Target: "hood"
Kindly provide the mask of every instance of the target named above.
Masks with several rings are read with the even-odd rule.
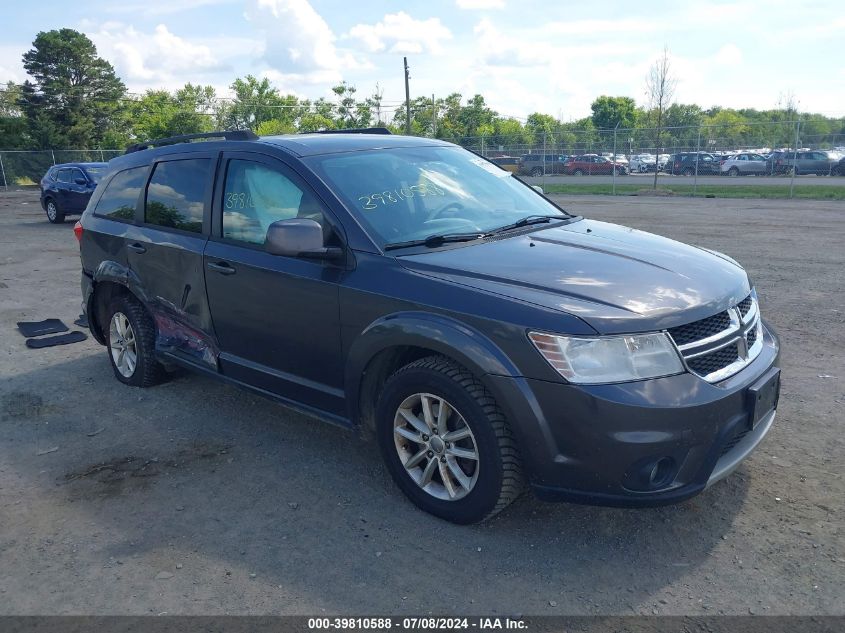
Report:
[[[565,225],[475,244],[399,257],[402,266],[418,273],[469,286],[580,317],[600,333],[641,332],[668,328],[712,315],[744,299],[750,293],[750,284],[746,273],[736,262],[721,254],[627,227],[590,220],[582,220]]]

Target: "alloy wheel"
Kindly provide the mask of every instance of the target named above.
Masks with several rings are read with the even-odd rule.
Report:
[[[394,444],[401,463],[412,480],[428,494],[438,499],[449,501],[459,500],[471,492],[477,482],[480,464],[479,451],[472,431],[463,416],[443,398],[429,393],[415,393],[404,400],[396,411],[394,419]]]
[[[57,208],[54,202],[51,200],[47,202],[46,212],[48,217],[51,221],[55,222],[57,217]]]
[[[124,313],[118,311],[112,316],[109,332],[109,342],[110,352],[115,366],[123,377],[129,378],[134,374],[137,364],[137,351],[135,334],[130,322]]]

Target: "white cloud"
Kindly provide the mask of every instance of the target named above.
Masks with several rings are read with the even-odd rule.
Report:
[[[730,43],[722,46],[717,52],[715,56],[716,63],[732,65],[740,63],[742,61],[743,55],[742,50],[734,44]]]
[[[532,66],[540,64],[544,65],[550,62],[548,46],[537,42],[527,47],[522,39],[510,37],[501,32],[491,21],[485,18],[475,26],[474,31],[476,38],[476,49],[482,63],[494,66]]]
[[[88,33],[96,45],[99,54],[112,62],[119,76],[131,84],[153,87],[173,88],[189,81],[197,84],[197,76],[225,69],[226,65],[219,61],[208,45],[189,41],[173,33],[163,23],[156,26],[151,34],[117,22],[108,22],[101,25],[98,30]]]
[[[499,9],[504,9],[505,5],[504,0],[456,0],[457,8],[468,10]]]
[[[262,73],[276,81],[287,83],[301,82],[310,84],[336,82],[343,78],[343,71],[371,67],[366,60],[357,59],[352,53],[339,51],[335,44],[336,36],[325,20],[311,5],[307,0],[250,0],[246,14],[247,19],[264,35],[263,58],[271,68]]]
[[[348,37],[360,40],[370,52],[379,52],[388,49],[392,53],[417,53],[428,52],[436,55],[443,51],[442,42],[452,39],[452,32],[437,18],[418,20],[401,11],[395,14],[388,14],[377,24],[357,24],[350,29]]]

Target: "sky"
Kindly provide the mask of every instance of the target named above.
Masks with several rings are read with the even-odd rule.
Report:
[[[350,0],[163,0],[41,0],[9,3],[3,8],[4,34],[0,44],[0,82],[25,80],[21,59],[38,31],[69,27],[85,32],[96,44],[99,54],[111,62],[131,93],[153,88],[176,89],[188,82],[214,86],[220,96],[229,96],[232,79],[249,74],[268,77],[280,91],[310,98],[331,97],[331,86],[343,79],[356,86],[361,99],[380,87],[385,104],[398,106],[404,98],[402,56],[409,57],[411,97],[481,94],[499,114],[523,118],[536,110],[566,121],[588,117],[592,100],[600,94],[631,96],[640,104],[645,103],[645,77],[653,61],[668,47],[673,75],[679,80],[674,101],[709,106],[774,108],[792,95],[800,111],[845,117],[845,12],[840,1],[722,0],[692,2],[630,1],[573,2],[557,0],[419,0],[370,2]]]

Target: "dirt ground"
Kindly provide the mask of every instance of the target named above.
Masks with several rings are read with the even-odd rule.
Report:
[[[41,350],[28,350],[14,323],[57,316],[70,325],[79,313],[79,261],[71,224],[49,225],[32,192],[0,194],[0,614],[636,614],[845,614],[845,562],[843,461],[845,386],[845,203],[581,197],[560,198],[568,209],[593,218],[613,221],[724,251],[746,265],[759,290],[762,311],[782,336],[784,381],[778,420],[768,438],[735,474],[687,503],[660,509],[628,510],[541,503],[527,495],[487,525],[456,527],[417,511],[393,485],[372,443],[249,394],[200,377],[184,374],[151,391],[128,388],[114,380],[104,350],[93,341]]]

